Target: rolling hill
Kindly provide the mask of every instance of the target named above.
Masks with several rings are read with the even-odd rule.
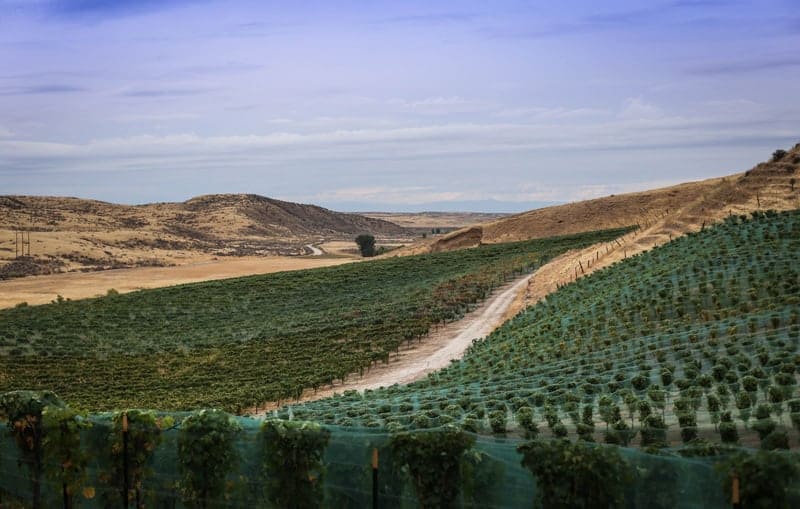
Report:
[[[533,239],[638,224],[647,229],[645,233],[657,245],[679,235],[697,230],[732,214],[746,213],[760,209],[790,210],[800,207],[800,185],[795,184],[800,168],[800,143],[779,158],[774,158],[742,173],[641,192],[623,194],[538,209],[506,217],[479,225],[462,228],[442,237],[420,242],[392,253],[398,255],[445,251],[480,245]]]
[[[229,194],[200,196],[181,203],[160,203],[132,206],[66,197],[0,196],[0,278],[32,274],[138,266],[152,266],[182,264],[216,256],[271,255],[289,255],[308,254],[305,245],[331,239],[352,239],[352,235],[368,232],[380,238],[408,239],[412,234],[394,223],[353,214],[336,212],[317,206],[287,202],[256,195]],[[30,257],[15,261],[15,230],[31,231]]]

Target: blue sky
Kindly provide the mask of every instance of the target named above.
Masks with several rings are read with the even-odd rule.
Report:
[[[125,203],[183,200],[202,193],[249,192],[343,210],[489,209],[511,211],[739,172],[800,140],[800,15],[795,0],[725,1],[405,2],[350,1],[290,2],[0,0],[0,194],[72,195]]]

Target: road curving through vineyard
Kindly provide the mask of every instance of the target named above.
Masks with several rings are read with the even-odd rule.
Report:
[[[361,377],[353,375],[345,382],[322,388],[316,391],[306,390],[299,401],[311,401],[324,398],[349,390],[361,391],[397,384],[406,384],[420,379],[432,372],[445,367],[453,360],[461,358],[465,351],[475,339],[486,336],[503,323],[510,310],[519,303],[518,297],[528,285],[528,281],[537,274],[536,272],[516,279],[500,288],[490,297],[461,319],[447,324],[431,331],[421,342],[400,348],[399,353],[390,357],[389,362],[375,365]],[[272,403],[253,412],[257,416],[279,407],[278,403]]]

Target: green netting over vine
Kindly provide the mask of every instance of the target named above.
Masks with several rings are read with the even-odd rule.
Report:
[[[373,452],[377,449],[377,497],[382,508],[441,507],[559,507],[559,496],[575,502],[582,494],[595,498],[607,495],[620,507],[686,508],[729,508],[730,473],[739,470],[741,492],[796,507],[800,500],[797,454],[786,452],[755,452],[714,446],[661,450],[656,454],[614,446],[557,440],[535,442],[470,434],[456,427],[390,433],[365,429],[326,427],[301,421],[257,420],[206,410],[194,413],[165,415],[142,411],[88,416],[72,415],[59,422],[81,422],[77,428],[44,426],[39,430],[45,439],[38,447],[39,468],[34,468],[24,459],[31,457],[30,443],[16,441],[20,426],[4,426],[0,443],[0,501],[1,507],[33,507],[35,498],[44,507],[78,507],[123,507],[127,498],[127,507],[310,507],[363,508],[373,506]],[[82,468],[66,476],[64,454],[74,457],[83,457]],[[541,490],[536,481],[554,473],[558,482],[550,482]],[[764,487],[763,473],[773,479],[776,485]],[[777,476],[764,469],[776,464]],[[570,467],[570,461],[580,461],[581,469]],[[122,431],[127,424],[127,453]]]
[[[717,443],[757,445],[767,449],[796,447],[800,423],[800,280],[797,258],[800,247],[800,211],[753,213],[751,218],[729,217],[723,223],[689,235],[596,272],[560,288],[469,347],[462,358],[416,382],[360,392],[347,391],[330,398],[284,405],[275,416],[316,421],[330,425],[384,428],[393,431],[456,424],[481,434],[537,434],[549,437],[575,436],[590,440],[647,446],[665,442],[675,445],[699,438]]]

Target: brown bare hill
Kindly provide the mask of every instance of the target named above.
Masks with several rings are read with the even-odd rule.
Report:
[[[318,206],[293,203],[250,194],[204,195],[179,203],[159,203],[131,206],[77,198],[24,196],[0,196],[0,278],[68,271],[144,266],[181,265],[220,256],[300,255],[309,253],[306,245],[336,239],[352,239],[354,235],[367,232],[379,238],[407,241],[414,235],[399,225],[378,219],[332,211]],[[16,229],[31,232],[30,257],[17,258]]]
[[[209,195],[196,197],[181,204],[188,210],[204,215],[230,213],[246,218],[249,222],[238,226],[238,234],[252,234],[285,238],[293,238],[328,236],[347,236],[367,232],[377,235],[407,235],[406,230],[397,224],[356,214],[337,212],[318,206],[283,201],[256,195]]]
[[[639,224],[655,241],[667,240],[687,232],[699,229],[730,214],[742,214],[757,210],[775,209],[782,210],[800,208],[800,185],[797,180],[800,169],[800,143],[780,157],[759,164],[747,172],[648,191],[611,196],[534,210],[483,224],[479,227],[468,227],[450,233],[442,237],[418,243],[393,253],[399,255],[453,250],[485,244],[524,240]]]

